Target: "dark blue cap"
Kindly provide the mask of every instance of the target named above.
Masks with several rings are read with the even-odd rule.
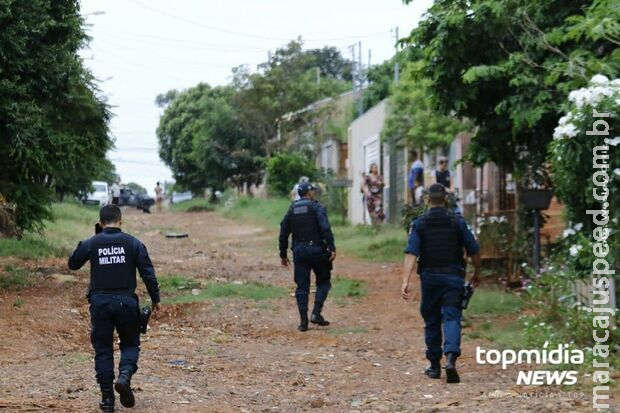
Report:
[[[298,192],[299,196],[305,196],[309,191],[314,190],[317,188],[309,182],[303,182],[298,185]]]
[[[428,193],[429,197],[434,198],[442,198],[446,196],[447,194],[446,189],[443,185],[436,183],[431,185],[430,185],[428,189]]]

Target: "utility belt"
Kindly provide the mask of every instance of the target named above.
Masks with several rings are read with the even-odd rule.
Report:
[[[92,295],[101,294],[114,295],[118,295],[130,297],[135,298],[137,299],[137,295],[135,294],[134,290],[126,289],[97,289],[93,290],[89,290],[86,298],[90,298]]]
[[[316,245],[323,246],[324,244],[323,240],[297,240],[295,241],[296,245],[301,244],[312,245]]]
[[[444,274],[449,275],[457,275],[465,278],[465,270],[461,268],[459,269],[449,266],[445,267],[427,267],[421,268],[421,272],[431,273],[440,275]]]

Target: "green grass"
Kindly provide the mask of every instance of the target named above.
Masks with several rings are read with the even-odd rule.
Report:
[[[169,205],[169,210],[176,212],[191,212],[214,211],[216,207],[208,201],[210,200],[203,198],[193,198],[193,199]]]
[[[368,226],[337,226],[333,228],[336,241],[337,249],[356,257],[365,260],[377,262],[398,262],[403,260],[405,247],[407,242],[407,235],[403,229],[394,225],[386,224],[380,227],[375,228]]]
[[[0,270],[0,290],[20,290],[28,287],[33,284],[33,280],[28,270],[7,265],[4,269],[4,271]]]
[[[187,289],[196,288],[200,286],[200,283],[196,281],[186,277],[179,275],[163,275],[158,277],[158,281],[161,291],[168,292],[176,292],[180,290]]]
[[[359,280],[349,279],[336,276],[332,281],[332,288],[330,292],[330,296],[334,298],[351,297],[359,297],[363,296],[367,294],[367,290],[364,282]]]
[[[521,298],[513,294],[502,291],[498,289],[489,289],[483,288],[481,289],[477,289],[470,301],[468,308],[464,312],[465,316],[478,315],[491,315],[514,314],[518,313],[520,311],[523,304]]]
[[[287,289],[262,283],[254,282],[245,284],[223,283],[209,282],[201,288],[197,295],[191,294],[180,294],[165,298],[164,302],[175,303],[186,303],[199,302],[216,299],[243,299],[259,301],[286,297],[288,293]]]
[[[492,327],[485,329],[480,329],[468,335],[471,338],[482,338],[494,343],[494,345],[502,349],[508,348],[513,349],[527,348],[527,344],[524,332],[522,327],[518,321],[514,320],[507,323],[496,325],[491,321],[484,321]]]
[[[222,211],[225,217],[236,220],[241,220],[274,229],[278,229],[280,222],[290,206],[291,202],[285,198],[273,198],[265,199],[241,197],[230,204],[223,207]]]
[[[75,203],[58,203],[51,206],[55,218],[54,221],[46,221],[44,231],[40,234],[27,232],[21,240],[0,238],[0,256],[8,256],[25,259],[29,259],[45,257],[64,257],[71,253],[79,241],[94,234],[94,226],[98,219],[98,207],[86,206]]]
[[[526,338],[522,327],[517,320],[511,318],[519,313],[523,305],[521,298],[513,294],[494,288],[483,288],[476,290],[464,315],[467,320],[468,328],[474,329],[466,335],[472,339],[484,339],[489,341],[499,348],[527,348]]]
[[[334,216],[330,216],[330,220],[335,237],[337,249],[355,257],[366,260],[380,262],[397,262],[403,260],[403,251],[406,245],[407,235],[403,229],[397,226],[387,224],[377,228],[366,226],[334,225],[339,220]],[[224,216],[231,219],[244,221],[263,226],[272,230],[278,230],[280,221],[290,206],[290,201],[285,198],[274,198],[264,199],[241,197],[221,209]]]

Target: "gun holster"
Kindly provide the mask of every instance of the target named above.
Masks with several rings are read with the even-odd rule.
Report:
[[[462,310],[467,309],[470,300],[474,293],[474,288],[468,281],[464,286],[463,298],[462,303]]]
[[[152,313],[151,307],[149,306],[144,306],[140,312],[139,317],[139,321],[140,331],[142,334],[146,334],[150,317]]]
[[[138,323],[141,334],[146,334],[150,317],[152,313],[151,307],[147,305],[143,307],[139,311],[138,318]],[[138,303],[138,308],[140,309],[139,298],[136,293],[134,296]]]

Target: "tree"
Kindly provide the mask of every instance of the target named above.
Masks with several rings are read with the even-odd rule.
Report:
[[[256,146],[269,157],[275,150],[279,149],[277,139],[278,121],[284,114],[298,110],[322,98],[336,95],[350,89],[350,63],[342,57],[336,48],[313,49],[304,51],[302,40],[291,42],[269,55],[268,61],[260,64],[258,73],[250,73],[246,68],[238,67],[233,72],[233,86],[237,92],[234,97],[234,105],[246,130],[252,131]],[[317,83],[317,67],[320,72],[320,82]]]
[[[406,66],[407,62],[422,59],[422,51],[414,47],[408,47],[397,52],[392,58],[370,68],[367,73],[367,77],[369,84],[365,90],[363,96],[363,104],[364,112],[390,96],[394,82],[395,64],[399,63],[399,76],[402,76],[403,70]]]
[[[22,230],[41,229],[43,220],[52,217],[50,207],[55,189],[63,192],[77,192],[88,187],[112,143],[108,135],[109,111],[95,87],[93,78],[83,65],[77,53],[86,40],[79,11],[79,3],[75,0],[34,0],[25,2],[9,0],[0,0],[0,72],[2,76],[0,83],[0,190],[7,202],[15,207],[15,224]]]
[[[313,160],[295,152],[288,154],[279,154],[271,158],[267,163],[268,183],[271,190],[280,195],[288,195],[301,176],[307,176],[311,182],[318,177],[318,171]]]
[[[139,194],[147,194],[147,189],[140,185],[134,182],[130,182],[125,185],[125,186],[135,192]]]
[[[541,167],[546,159],[548,145],[558,118],[558,108],[563,105],[569,91],[584,85],[589,77],[598,72],[614,77],[618,70],[620,56],[617,48],[619,5],[613,1],[550,1],[542,2],[531,0],[437,0],[429,10],[426,18],[406,41],[423,49],[425,60],[421,72],[430,79],[429,90],[434,105],[444,113],[470,119],[479,127],[470,147],[470,159],[478,164],[488,161],[493,161],[532,181],[542,183],[545,169]]]
[[[243,129],[232,103],[234,91],[231,87],[220,87],[212,88],[206,84],[200,84],[176,95],[166,108],[161,118],[157,131],[160,148],[160,157],[171,169],[178,185],[198,193],[208,187],[214,190],[220,190],[230,183],[241,185],[246,182],[252,184],[259,182],[262,176],[262,162],[260,148],[256,148],[250,135]]]
[[[451,116],[446,116],[439,113],[431,107],[428,100],[430,83],[428,79],[416,76],[419,70],[420,62],[411,62],[406,64],[401,80],[393,89],[389,102],[389,113],[383,133],[383,137],[389,140],[402,138],[413,147],[433,149],[439,146],[448,146],[458,133],[467,131],[472,129],[471,122],[461,121]]]

